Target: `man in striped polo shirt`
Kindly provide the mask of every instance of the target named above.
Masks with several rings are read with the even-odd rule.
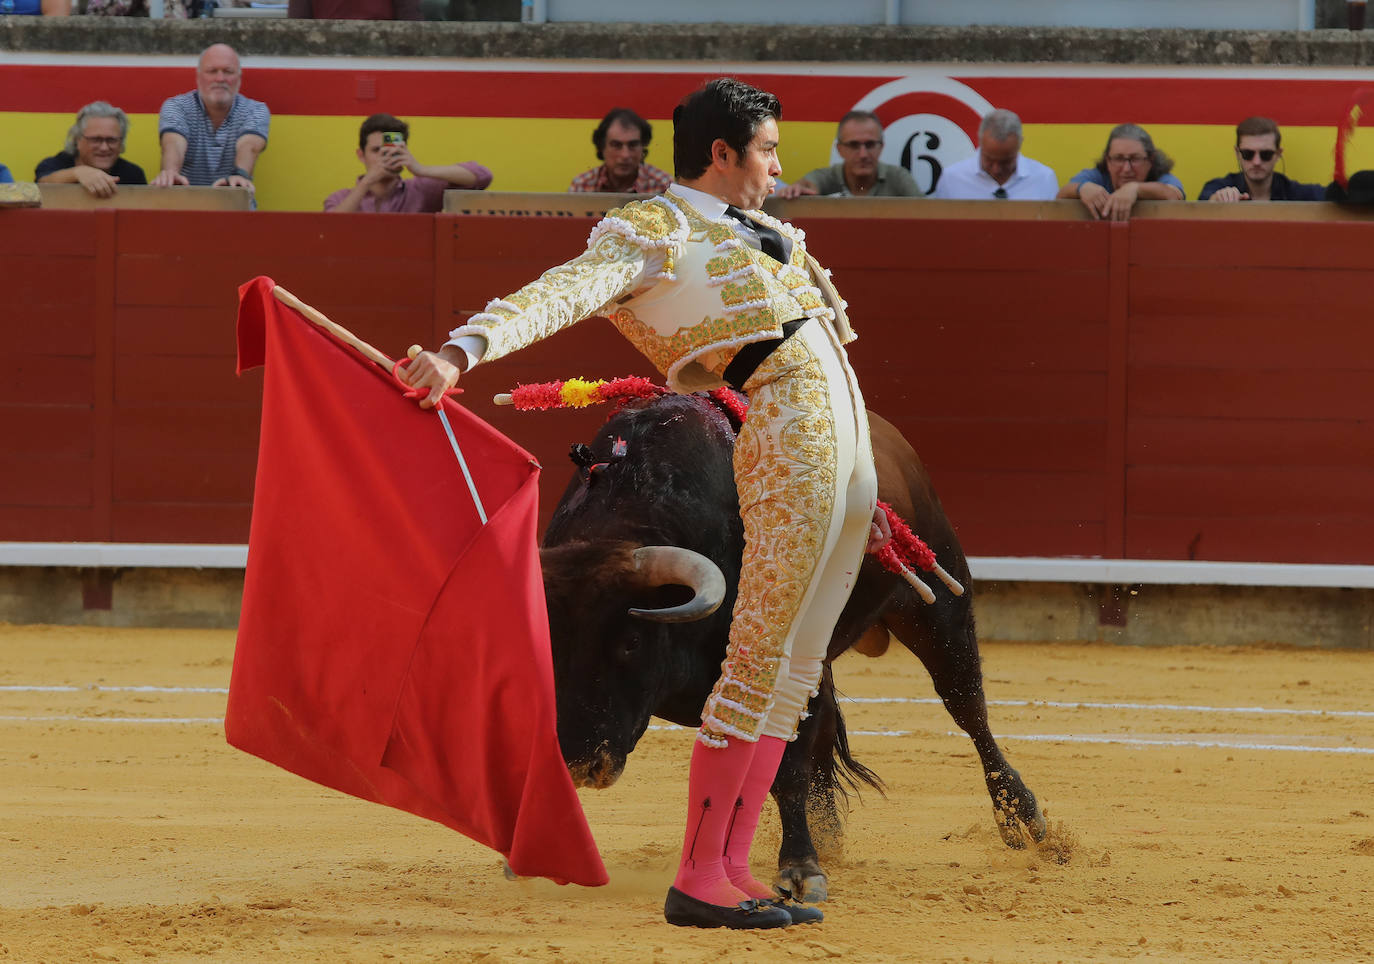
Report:
[[[165,100],[160,111],[161,170],[150,183],[154,186],[190,185],[243,187],[253,192],[253,172],[258,156],[266,147],[271,114],[264,103],[244,97],[239,92],[242,76],[238,55],[228,44],[213,44],[202,53],[196,70],[197,89]]]

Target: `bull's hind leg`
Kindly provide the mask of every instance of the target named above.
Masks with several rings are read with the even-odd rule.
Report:
[[[956,724],[970,736],[978,753],[1001,837],[1009,847],[1020,848],[1045,838],[1046,824],[1034,795],[1006,759],[990,731],[970,596],[956,597],[938,590],[936,602],[922,610],[912,610],[925,604],[913,600],[913,605],[892,607],[884,616],[890,631],[920,659],[929,672],[936,691]]]

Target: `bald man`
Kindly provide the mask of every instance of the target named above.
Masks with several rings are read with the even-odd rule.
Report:
[[[159,131],[162,154],[160,170],[150,184],[157,186],[188,185],[243,187],[253,192],[253,174],[259,154],[266,148],[271,115],[265,104],[242,96],[239,91],[243,73],[236,52],[226,44],[214,44],[201,53],[196,72],[196,89],[167,99],[160,110]]]

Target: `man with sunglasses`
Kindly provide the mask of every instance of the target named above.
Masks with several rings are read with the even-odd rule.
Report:
[[[1248,118],[1237,125],[1235,151],[1241,167],[1241,171],[1207,181],[1197,199],[1224,203],[1248,200],[1257,201],[1319,201],[1324,199],[1325,189],[1323,185],[1297,182],[1274,170],[1283,155],[1278,125],[1271,119],[1257,116]]]
[[[874,113],[855,110],[846,114],[838,124],[836,146],[843,162],[812,171],[797,181],[778,190],[777,196],[787,199],[808,195],[870,197],[921,197],[921,191],[911,174],[901,166],[881,163],[879,159],[884,145],[882,124]]]

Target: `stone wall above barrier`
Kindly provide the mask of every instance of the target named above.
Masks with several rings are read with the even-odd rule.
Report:
[[[1022,63],[1343,67],[1374,65],[1374,44],[1363,43],[1364,34],[1342,30],[1287,31],[1137,30],[1014,27],[790,26],[683,24],[498,23],[333,21],[324,29],[318,21],[232,19],[166,20],[90,17],[52,18],[0,18],[0,60],[5,51],[72,53],[197,54],[212,42],[228,42],[245,56],[354,57],[425,57],[562,60],[757,62],[952,63]]]

